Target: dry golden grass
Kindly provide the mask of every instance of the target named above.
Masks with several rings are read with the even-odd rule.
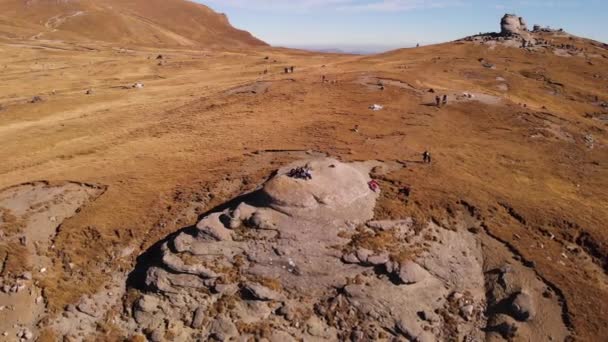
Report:
[[[193,223],[198,215],[250,187],[290,158],[275,152],[253,154],[259,150],[292,149],[322,151],[345,160],[397,160],[408,166],[379,179],[384,192],[376,212],[378,218],[414,217],[417,222],[446,222],[459,210],[468,210],[462,201],[475,208],[488,232],[512,244],[528,260],[535,261],[537,273],[563,291],[574,330],[581,340],[592,340],[608,331],[608,324],[600,313],[608,312],[608,292],[605,287],[608,246],[605,224],[608,220],[608,160],[606,123],[589,114],[603,111],[592,99],[607,101],[608,59],[600,56],[608,53],[579,38],[572,43],[588,48],[588,57],[557,57],[550,51],[530,53],[518,49],[451,43],[372,56],[326,55],[278,49],[209,51],[131,47],[131,51],[119,50],[116,46],[94,43],[95,52],[73,43],[0,39],[0,106],[0,188],[35,180],[71,180],[109,186],[105,194],[61,225],[52,254],[56,265],[43,282],[50,309],[58,311],[84,294],[95,293],[109,276],[99,270],[119,264],[113,257],[129,246],[136,248],[136,254],[173,231]],[[441,110],[427,105],[429,87],[440,93],[476,92],[502,97],[498,106],[477,102],[452,102]],[[589,269],[569,260],[556,264],[566,244],[577,244],[596,260],[597,269]],[[390,85],[383,91],[360,83],[362,77],[371,76],[404,81],[421,92]],[[267,92],[231,95],[229,90],[261,80],[271,82]],[[420,164],[420,153],[428,148],[434,155],[433,165]],[[73,274],[60,266],[67,255],[77,267]],[[498,65],[495,71],[482,67],[478,61],[482,56]],[[369,240],[369,247],[379,248],[389,237],[383,236]],[[504,77],[510,89],[505,92],[498,89],[496,77]],[[385,106],[383,111],[373,112],[366,108],[375,102]],[[282,75],[283,66],[296,65],[295,74]],[[407,201],[398,192],[405,185],[412,189]],[[586,145],[585,136],[591,134],[596,142],[592,150]],[[136,82],[144,82],[144,89],[122,89]],[[247,172],[256,175],[247,186],[241,181]],[[163,67],[154,59],[159,53],[167,57]],[[45,100],[37,104],[27,103],[36,94]],[[539,70],[544,78],[523,76]],[[338,83],[321,83],[322,74]],[[537,240],[545,242],[545,249],[535,248]],[[87,88],[96,90],[93,95],[84,95]],[[547,232],[557,238],[547,241]]]

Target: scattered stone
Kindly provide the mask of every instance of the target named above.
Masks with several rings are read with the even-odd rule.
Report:
[[[244,289],[252,296],[257,300],[266,301],[277,301],[282,299],[282,295],[273,290],[259,284],[253,283],[245,284]]]
[[[226,341],[233,337],[235,337],[239,335],[237,328],[231,320],[223,316],[221,316],[212,322],[210,329],[210,336],[220,341]]]
[[[357,259],[362,263],[364,264],[368,263],[368,259],[372,254],[373,256],[373,251],[363,248],[359,248],[356,252]]]
[[[199,222],[196,227],[199,231],[199,236],[208,238],[213,240],[220,241],[232,241],[232,234],[233,232],[225,227],[221,220],[222,213],[215,213],[206,217]]]
[[[149,338],[151,342],[161,342],[165,340],[164,337],[165,334],[164,333],[161,329],[155,329],[150,335],[149,333]]]
[[[367,262],[372,265],[377,266],[383,265],[389,262],[390,258],[389,253],[385,252],[380,254],[368,257]]]
[[[26,328],[19,331],[16,336],[23,341],[31,340],[33,337],[33,333],[28,329]]]
[[[194,329],[200,329],[202,326],[206,315],[206,311],[204,307],[201,306],[196,309],[193,315],[191,326]]]
[[[535,309],[532,297],[528,294],[524,292],[519,292],[514,298],[510,306],[511,312],[514,318],[521,321],[527,321],[533,319],[535,315]]]
[[[31,272],[26,272],[21,275],[21,277],[22,279],[27,280],[32,280],[32,276]]]
[[[254,212],[249,221],[249,225],[252,227],[259,229],[266,229],[268,230],[275,229],[274,225],[270,220],[264,213],[260,211],[255,211],[257,212]]]
[[[87,95],[91,95],[94,94],[94,90],[93,89],[90,89],[86,90],[85,94]]]
[[[238,286],[235,284],[217,284],[213,287],[216,293],[230,296],[238,292]]]
[[[421,266],[416,263],[412,261],[406,261],[400,265],[398,275],[400,280],[405,284],[413,284],[421,281],[426,278],[426,271]]]
[[[76,308],[81,312],[95,318],[99,318],[101,314],[101,313],[98,309],[95,304],[92,300],[84,300],[84,301],[78,304]]]
[[[139,309],[144,312],[151,313],[152,313],[157,310],[158,307],[160,303],[159,299],[157,297],[149,295],[143,295],[139,300],[137,303]]]
[[[360,261],[354,253],[347,253],[342,256],[342,261],[343,261],[348,264],[358,264]]]
[[[473,314],[474,310],[474,306],[471,304],[470,304],[462,307],[461,308],[461,314],[466,318],[470,318]]]

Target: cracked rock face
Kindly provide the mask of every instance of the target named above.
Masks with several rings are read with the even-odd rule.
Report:
[[[142,332],[150,339],[162,339],[165,335],[177,340],[244,340],[263,337],[272,341],[381,340],[408,340],[431,341],[455,338],[481,340],[486,338],[486,328],[490,322],[497,328],[489,335],[501,338],[501,333],[515,334],[522,331],[546,341],[543,325],[547,320],[561,324],[550,336],[558,340],[566,335],[557,298],[544,298],[540,294],[547,286],[521,265],[512,265],[507,276],[493,272],[493,262],[485,259],[483,237],[465,231],[449,230],[430,223],[421,229],[413,229],[413,220],[372,221],[378,193],[369,188],[370,170],[380,164],[375,162],[347,164],[328,158],[298,162],[281,169],[259,190],[241,197],[225,210],[207,215],[195,226],[176,233],[149,250],[131,276],[141,278],[137,288],[140,297],[134,302],[129,330]],[[294,167],[306,167],[313,179],[292,178],[286,175]],[[492,249],[506,248],[492,239]],[[544,321],[538,322],[535,317],[544,317]]]

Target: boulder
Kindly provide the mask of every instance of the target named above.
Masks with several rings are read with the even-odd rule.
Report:
[[[276,176],[266,183],[263,189],[263,193],[270,203],[270,207],[284,213],[294,216],[319,217],[312,212],[321,210],[333,218],[340,218],[346,216],[351,220],[366,221],[373,215],[373,205],[377,195],[370,190],[368,184],[370,178],[366,171],[352,164],[346,164],[330,158],[312,159],[308,161],[295,163],[279,170]],[[310,171],[312,178],[307,180],[289,177],[290,170],[301,167]],[[359,202],[361,208],[352,205]]]
[[[206,312],[205,308],[201,306],[202,307],[199,307],[194,311],[191,326],[194,329],[200,329],[203,325],[204,320],[206,313]]]
[[[201,220],[196,226],[199,231],[199,237],[204,239],[208,239],[218,241],[232,241],[232,231],[226,228],[220,219],[223,213],[213,213]]]
[[[535,315],[535,309],[532,297],[528,294],[524,292],[520,292],[514,296],[513,300],[511,303],[510,308],[512,316],[518,320],[523,321],[527,321],[532,319]]]
[[[226,295],[230,296],[238,292],[238,286],[235,284],[216,284],[214,288],[214,291],[219,294]]]
[[[370,264],[374,266],[378,266],[383,265],[389,262],[390,260],[389,254],[387,252],[383,252],[383,253],[378,254],[368,257],[367,262]]]
[[[342,261],[348,264],[358,264],[360,261],[355,253],[347,253],[342,256]]]
[[[405,284],[412,284],[417,283],[425,279],[427,274],[427,271],[423,269],[420,265],[412,261],[407,261],[402,263],[401,263],[399,267],[399,271],[398,275],[400,280]]]
[[[373,256],[373,251],[364,248],[360,248],[356,251],[356,255],[359,261],[364,264],[368,263],[368,259],[372,254]]]
[[[151,267],[147,270],[145,284],[160,291],[170,293],[175,293],[179,292],[178,288],[207,289],[208,287],[205,283],[205,281],[198,276],[190,274],[178,274],[170,273],[163,269],[158,267]]]
[[[93,300],[87,298],[83,300],[82,301],[82,302],[77,305],[77,310],[85,314],[95,318],[100,318],[103,313],[98,308]]]
[[[210,279],[217,278],[218,274],[201,264],[188,265],[183,262],[177,255],[171,252],[165,243],[162,249],[162,253],[163,255],[162,260],[165,266],[172,271],[179,273],[185,273],[199,276],[203,278]]]
[[[157,310],[158,307],[160,303],[160,301],[156,296],[148,295],[144,295],[138,300],[137,305],[138,309],[144,312],[151,313],[152,313]]]
[[[275,225],[271,220],[271,219],[268,214],[263,211],[255,211],[248,221],[248,225],[251,227],[258,229],[268,230],[275,229]]]
[[[523,18],[517,16],[513,14],[505,14],[501,20],[501,35],[505,36],[520,35],[528,31],[527,26]]]
[[[230,319],[223,316],[220,316],[212,322],[210,329],[210,337],[220,341],[227,341],[234,337],[239,335],[237,328],[234,324]]]
[[[253,283],[245,284],[244,289],[248,293],[254,298],[258,300],[265,301],[277,301],[282,299],[282,295],[275,291],[259,284]]]

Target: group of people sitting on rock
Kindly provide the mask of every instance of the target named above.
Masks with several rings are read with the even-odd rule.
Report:
[[[306,180],[311,180],[312,178],[311,170],[309,168],[303,167],[298,167],[291,170],[287,173],[287,176],[292,178]]]

